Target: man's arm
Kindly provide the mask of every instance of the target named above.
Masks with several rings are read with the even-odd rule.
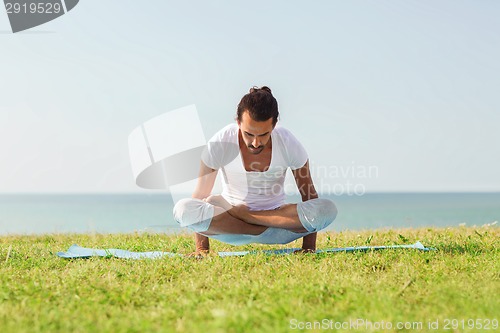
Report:
[[[310,173],[309,164],[308,160],[305,165],[298,169],[292,171],[299,191],[302,197],[302,201],[306,201],[312,199],[318,198],[318,195],[315,189]],[[302,250],[309,252],[314,252],[316,249],[316,243],[317,233],[313,233],[303,237],[303,241]]]
[[[192,198],[198,199],[202,200],[210,196],[212,190],[214,185],[217,174],[217,171],[208,167],[201,161],[199,176],[197,182],[196,188],[192,195]],[[196,251],[195,254],[207,253],[209,250],[209,240],[206,236],[196,233],[195,236]]]

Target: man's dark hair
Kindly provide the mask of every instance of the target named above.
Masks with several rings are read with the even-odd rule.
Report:
[[[273,118],[273,127],[277,123],[279,115],[278,108],[278,104],[272,93],[270,88],[266,86],[259,88],[254,86],[250,90],[241,100],[237,109],[237,118],[241,123],[242,115],[245,111],[248,111],[251,118],[256,121],[267,121],[268,119]]]

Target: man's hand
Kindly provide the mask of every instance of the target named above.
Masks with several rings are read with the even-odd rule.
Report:
[[[307,252],[302,252],[305,253],[311,253],[315,252],[316,248],[316,243],[317,233],[312,233],[303,237],[302,251],[309,251]]]
[[[317,252],[313,249],[307,249],[301,248],[303,249],[296,250],[292,253],[295,254],[299,254],[309,253],[313,253]]]
[[[206,257],[210,254],[209,250],[197,250],[194,252],[190,253],[186,255],[186,257],[191,258],[202,259]]]
[[[203,258],[204,256],[208,255],[210,246],[209,245],[209,238],[201,234],[197,233],[195,235],[196,251],[192,253],[187,255],[189,257]]]

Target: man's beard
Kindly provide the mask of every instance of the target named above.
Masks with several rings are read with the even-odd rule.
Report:
[[[250,153],[254,154],[258,154],[261,153],[264,148],[264,146],[260,146],[257,148],[256,148],[251,145],[246,146],[249,148]]]

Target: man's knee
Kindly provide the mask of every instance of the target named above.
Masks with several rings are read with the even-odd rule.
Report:
[[[191,203],[192,199],[186,198],[178,201],[175,205],[173,209],[173,212],[174,220],[178,222],[181,226],[185,226],[185,221],[187,218],[188,213],[191,208]]]
[[[336,206],[331,200],[322,198],[317,198],[305,202],[297,203],[297,211],[301,222],[306,230],[313,232],[321,230],[325,228],[331,224],[335,219],[337,215],[338,211]]]
[[[324,227],[324,228],[331,224],[336,218],[338,213],[338,210],[335,204],[332,200],[326,199],[320,199],[325,201],[322,208],[324,212],[325,219],[327,224]]]
[[[211,205],[201,200],[197,199],[186,198],[178,201],[175,205],[173,211],[174,219],[179,223],[181,227],[187,227],[196,232],[203,232],[207,230],[210,226],[211,221],[214,214],[214,207]]]

